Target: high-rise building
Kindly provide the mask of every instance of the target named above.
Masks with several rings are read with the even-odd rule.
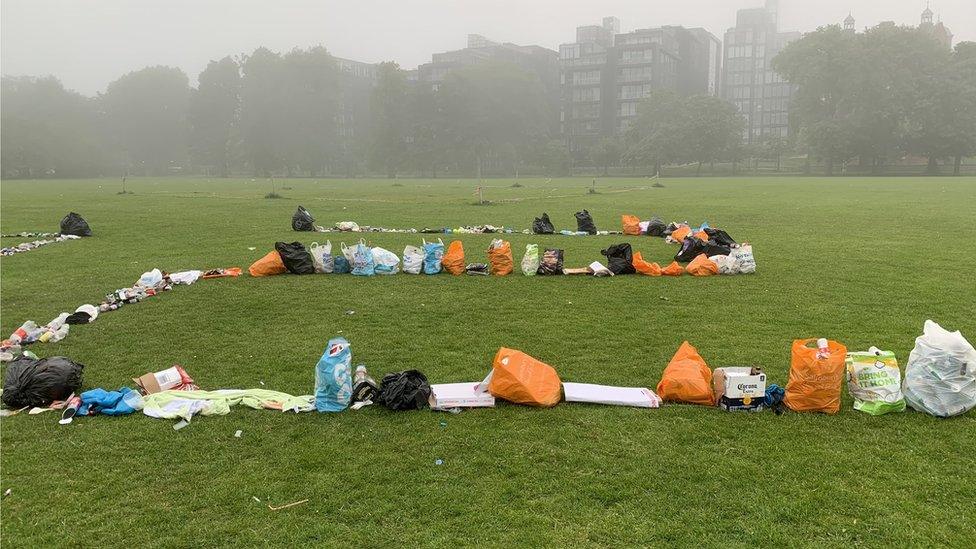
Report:
[[[560,119],[562,133],[573,155],[580,157],[600,138],[618,135],[626,131],[636,117],[639,102],[654,89],[669,89],[685,95],[703,94],[718,95],[721,70],[721,45],[717,38],[701,28],[688,29],[678,26],[641,29],[626,33],[619,33],[619,19],[607,16],[600,25],[577,27],[576,42],[560,45],[560,80],[562,87]]]
[[[725,33],[722,83],[723,97],[735,105],[746,121],[743,137],[747,143],[757,143],[768,137],[786,137],[789,133],[789,109],[793,87],[772,69],[772,60],[788,43],[801,37],[800,32],[778,32],[778,0],[767,0],[763,8],[738,9],[735,27],[731,28]]]

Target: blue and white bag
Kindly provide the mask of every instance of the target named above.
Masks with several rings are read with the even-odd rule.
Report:
[[[431,242],[423,241],[423,249],[424,253],[423,268],[425,274],[431,275],[440,273],[442,268],[442,260],[444,252],[444,244],[442,240],[438,238],[438,242]]]
[[[312,257],[316,273],[328,274],[334,272],[334,259],[331,252],[332,248],[331,242],[327,241],[323,246],[314,241],[310,246],[308,250]]]
[[[359,276],[373,276],[375,273],[375,264],[372,251],[365,243],[362,238],[353,250],[351,262],[351,274]]]
[[[315,367],[315,402],[316,410],[320,412],[338,412],[347,408],[350,402],[352,393],[351,366],[351,351],[349,341],[340,337],[329,340],[325,351]]]
[[[410,274],[418,274],[422,273],[424,256],[423,251],[417,247],[412,245],[408,245],[404,247],[403,256],[403,272]]]
[[[389,275],[396,274],[399,269],[399,258],[391,251],[375,246],[372,250],[373,259],[375,266],[375,273],[378,275]]]

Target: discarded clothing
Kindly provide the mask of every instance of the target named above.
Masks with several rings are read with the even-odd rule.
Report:
[[[269,409],[285,411],[306,412],[314,409],[314,397],[310,395],[295,396],[281,392],[262,389],[248,389],[244,390],[227,389],[212,391],[165,391],[145,396],[143,413],[150,417],[165,419],[182,419],[189,422],[193,415],[227,415],[231,407],[239,404],[256,409]]]

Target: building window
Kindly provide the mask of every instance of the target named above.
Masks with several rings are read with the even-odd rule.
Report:
[[[618,114],[621,116],[635,116],[637,113],[637,102],[621,102],[619,105],[619,109]]]
[[[590,88],[585,88],[573,89],[573,101],[575,102],[600,101],[600,88],[596,87],[592,87]]]
[[[652,88],[651,84],[638,84],[634,85],[626,85],[620,86],[618,97],[620,99],[637,99],[645,97],[649,94]]]
[[[599,84],[601,80],[601,70],[591,70],[589,71],[579,71],[573,73],[573,85]]]
[[[652,66],[643,66],[641,67],[629,67],[620,69],[619,76],[620,80],[625,81],[637,81],[652,80]]]

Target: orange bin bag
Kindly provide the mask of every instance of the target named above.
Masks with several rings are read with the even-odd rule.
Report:
[[[686,225],[682,225],[676,229],[671,233],[670,238],[677,243],[681,243],[684,239],[686,237],[691,234],[691,228]]]
[[[561,399],[562,384],[558,375],[552,367],[520,351],[502,347],[494,357],[492,374],[488,389],[493,396],[515,403],[543,407],[555,406]]]
[[[442,257],[442,267],[444,271],[454,275],[461,275],[465,273],[466,267],[462,242],[458,240],[453,240],[449,245],[446,251]]]
[[[663,269],[661,273],[666,276],[681,276],[684,272],[684,268],[679,264],[675,261],[674,261]]]
[[[693,235],[703,241],[708,241],[709,238],[707,233],[703,230],[700,230]]]
[[[514,264],[511,249],[511,244],[507,241],[503,241],[501,246],[497,247],[490,247],[488,252],[489,260],[489,271],[491,275],[504,276],[512,273]]]
[[[833,341],[828,341],[829,358],[817,358],[818,350],[808,345],[817,339],[794,340],[792,346],[791,365],[784,402],[791,410],[823,412],[830,414],[837,413],[840,409],[842,382],[844,375],[847,349],[843,344]]]
[[[663,372],[661,380],[657,387],[657,393],[663,400],[698,404],[710,406],[714,405],[714,395],[712,383],[712,372],[698,352],[688,341],[684,341]]]
[[[649,263],[642,258],[641,252],[633,252],[632,265],[638,273],[651,276],[661,276],[662,272],[661,267],[656,263]]]
[[[693,276],[709,276],[719,274],[718,264],[714,261],[711,260],[703,253],[694,258],[692,262],[686,267],[686,271]]]
[[[251,276],[259,277],[277,275],[287,272],[287,269],[281,259],[280,254],[275,250],[273,250],[253,263],[248,269]]]
[[[631,215],[622,215],[623,234],[628,235],[641,235],[640,224],[640,220],[638,217]]]

